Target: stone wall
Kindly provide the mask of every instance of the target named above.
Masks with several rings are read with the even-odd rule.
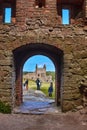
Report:
[[[56,74],[55,85],[56,83],[56,103],[57,105],[60,100],[61,108],[64,112],[65,111],[72,109],[79,105],[83,105],[83,101],[82,103],[83,98],[81,93],[80,92],[79,88],[80,84],[83,79],[86,81],[87,79],[87,17],[87,11],[86,6],[87,0],[81,1],[83,0],[79,0],[66,2],[66,0],[59,1],[55,0],[46,0],[46,7],[44,8],[36,8],[34,0],[26,0],[26,2],[23,0],[14,0],[14,3],[10,0],[6,1],[1,0],[0,9],[0,84],[0,100],[4,102],[9,104],[11,107],[15,107],[15,105],[20,105],[22,102],[22,71],[23,65],[28,58],[36,54],[43,54],[49,57],[53,62],[55,66]],[[71,13],[70,18],[70,25],[62,25],[61,23],[62,16],[61,11],[62,7],[67,7],[69,8]],[[12,23],[8,24],[3,23],[4,13],[3,15],[3,10],[4,6],[7,7],[7,5],[12,7]],[[77,12],[73,11],[77,10]],[[78,6],[78,11],[77,8]]]
[[[86,3],[87,5],[87,0],[78,0],[74,1],[70,0],[67,2],[67,0],[46,0],[45,3],[45,7],[39,8],[37,8],[35,4],[35,0],[26,0],[26,2],[23,0],[17,0],[11,1],[13,0],[7,0],[5,1],[1,0],[0,7],[0,23],[3,23],[4,21],[5,12],[4,14],[4,8],[8,7],[12,8],[11,21],[13,23],[15,23],[21,26],[25,24],[29,18],[33,19],[34,18],[38,20],[38,19],[42,19],[41,21],[45,23],[46,26],[48,24],[50,26],[55,25],[57,23],[61,24],[62,22],[62,11],[63,7],[65,9],[69,9],[70,11],[70,24],[74,24],[79,22],[83,22],[83,17],[86,20],[85,18],[87,17],[87,8]]]
[[[22,28],[22,30],[18,27],[14,25],[0,25],[0,81],[1,85],[0,86],[0,100],[10,104],[12,107],[12,104],[15,105],[16,95],[16,93],[20,93],[21,89],[16,88],[16,92],[15,90],[16,82],[18,74],[15,65],[17,62],[15,64],[14,60],[14,54],[13,52],[16,48],[23,47],[27,46],[25,45],[34,44],[36,47],[38,43],[41,44],[46,44],[57,47],[57,48],[62,50],[64,52],[63,63],[63,75],[61,89],[61,103],[62,109],[63,111],[71,109],[74,107],[82,104],[82,99],[81,94],[79,90],[79,86],[82,79],[83,79],[87,80],[87,28],[80,25],[76,26],[68,25],[70,26],[61,26],[53,27],[45,26],[47,27],[40,26],[38,23],[39,28],[35,27],[37,25],[32,26],[32,30],[31,28],[32,22],[31,25],[27,25],[26,28]],[[19,58],[20,60],[20,56],[18,56]],[[21,96],[20,99],[21,101]]]
[[[87,20],[87,0],[85,0],[85,16]]]

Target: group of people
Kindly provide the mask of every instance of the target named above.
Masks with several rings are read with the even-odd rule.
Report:
[[[53,89],[53,82],[51,82],[49,87],[48,90],[49,97],[52,97]],[[36,81],[37,86],[37,90],[40,90],[41,84],[40,80],[39,79],[38,77]]]
[[[51,82],[49,87],[48,90],[49,97],[52,97],[53,89],[53,82]],[[36,81],[37,89],[38,90],[40,90],[41,84],[41,82],[39,78],[38,77]],[[24,84],[25,87],[26,85],[26,90],[28,90],[28,80],[26,80]]]

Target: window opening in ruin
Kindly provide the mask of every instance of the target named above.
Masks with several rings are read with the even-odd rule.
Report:
[[[69,24],[70,22],[69,13],[69,9],[62,9],[62,24]]]
[[[4,23],[11,23],[11,10],[13,9],[9,8],[4,8]]]
[[[38,104],[36,103],[39,102],[38,106],[34,106],[36,107],[40,107],[40,102],[41,104],[43,100],[43,106],[46,102],[48,97],[49,101],[49,104],[47,105],[50,105],[50,101],[52,101],[52,104],[55,103],[55,67],[52,61],[47,57],[43,55],[35,55],[31,57],[24,63],[23,70],[23,78],[22,82],[23,86],[22,88],[23,92],[23,102],[25,102],[26,98],[26,94],[27,96],[27,101],[32,102],[32,100],[34,104]],[[53,95],[49,94],[48,90],[52,81],[53,85],[53,90],[52,94]],[[37,79],[39,79],[39,83],[38,81]],[[39,78],[38,76],[39,74]],[[30,95],[32,96],[29,96]]]
[[[35,0],[35,7],[37,8],[41,8],[45,7],[45,0]]]

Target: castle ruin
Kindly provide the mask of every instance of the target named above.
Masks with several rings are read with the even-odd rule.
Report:
[[[52,76],[51,75],[47,76],[46,71],[46,67],[45,63],[43,67],[38,67],[37,63],[36,65],[35,72],[27,72],[27,74],[24,74],[23,77],[24,80],[28,80],[27,79],[36,81],[37,79],[38,78],[39,78],[41,82],[52,82]]]

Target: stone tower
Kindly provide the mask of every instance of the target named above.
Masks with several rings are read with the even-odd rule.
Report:
[[[37,79],[38,78],[39,78],[41,82],[51,82],[52,80],[52,75],[47,75],[46,72],[46,67],[45,63],[43,67],[38,67],[37,63],[36,65],[35,72],[28,72],[27,74],[23,75],[23,78],[27,80],[27,79],[36,81]]]
[[[55,66],[55,79],[56,97],[55,99],[56,105],[61,105],[61,110],[66,111],[70,110],[80,105],[83,105],[83,94],[79,90],[80,84],[82,80],[87,81],[87,0],[30,0],[0,0],[0,84],[0,101],[4,103],[9,104],[12,109],[17,105],[20,105],[22,102],[22,72],[23,66],[26,60],[32,56],[37,54],[41,54],[46,56],[50,58],[53,62]],[[67,19],[68,23],[66,25],[63,20],[64,18],[64,10],[68,12],[68,15]],[[87,98],[84,94],[86,101]]]
[[[41,68],[36,65],[36,71],[35,72],[38,77],[42,77],[41,76],[42,73],[44,77],[46,74],[46,66],[45,65]]]

